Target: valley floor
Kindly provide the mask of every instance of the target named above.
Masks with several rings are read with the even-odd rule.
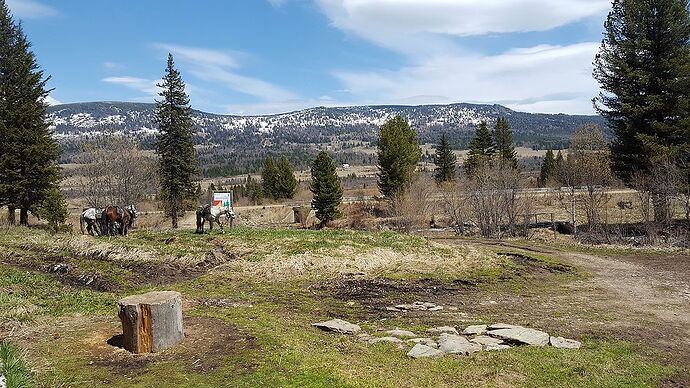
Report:
[[[37,386],[209,386],[359,386],[363,387],[548,386],[690,386],[690,359],[686,350],[690,344],[690,254],[686,251],[603,248],[534,245],[519,241],[503,242],[463,239],[438,239],[396,234],[334,230],[310,231],[240,227],[221,234],[194,235],[192,229],[175,232],[134,231],[129,238],[93,238],[89,236],[52,235],[37,229],[12,228],[0,230],[0,339],[20,346]],[[368,344],[353,336],[330,334],[311,327],[311,323],[337,317],[357,324],[376,337],[395,327],[423,334],[430,327],[453,326],[460,329],[475,323],[503,322],[542,329],[554,335],[582,340],[583,346],[580,350],[527,347],[462,356],[412,360],[405,355],[411,346],[384,343]],[[116,301],[123,296],[150,290],[174,290],[183,293],[186,338],[179,346],[155,355],[131,355],[119,347],[120,324],[116,314]],[[389,306],[416,301],[431,302],[445,307],[439,311],[390,311]]]

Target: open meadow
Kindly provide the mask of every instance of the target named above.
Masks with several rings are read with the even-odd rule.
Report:
[[[137,229],[126,238],[52,234],[43,230],[12,227],[0,230],[0,337],[23,350],[18,355],[28,367],[37,386],[266,386],[324,387],[339,386],[576,386],[580,387],[681,386],[690,383],[688,352],[690,290],[687,251],[580,247],[563,241],[551,247],[517,240],[503,243],[441,235],[423,237],[390,232],[324,231],[240,227],[199,236],[188,229],[172,232]],[[428,328],[451,326],[461,330],[470,325],[502,322],[534,328],[583,342],[581,349],[523,346],[498,351],[434,358],[412,359],[405,355],[414,343],[373,341],[368,337],[328,333],[312,327],[311,323],[338,318],[357,324],[371,337],[386,337],[387,330],[404,329],[429,338]],[[158,354],[134,355],[121,348],[121,328],[116,309],[118,298],[151,290],[172,290],[182,292],[185,339],[181,344]],[[436,311],[394,311],[393,306],[425,301],[443,307]]]

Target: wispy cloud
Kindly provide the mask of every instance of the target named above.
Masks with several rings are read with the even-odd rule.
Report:
[[[158,83],[162,81],[158,80],[153,80],[130,76],[118,76],[114,77],[107,77],[101,80],[107,83],[124,86],[131,89],[141,92],[148,96],[157,96],[160,90],[156,85]]]
[[[62,102],[53,97],[49,95],[44,99],[44,101],[45,103],[51,106],[58,105],[62,104]]]
[[[60,13],[53,7],[34,0],[6,0],[7,4],[14,16],[19,18],[34,19],[55,16]]]
[[[107,71],[118,71],[124,69],[125,67],[123,64],[115,62],[110,62],[108,61],[103,63],[103,68]]]
[[[458,37],[491,35],[499,39],[514,33],[533,31],[546,31],[591,17],[603,16],[610,6],[610,0],[325,0],[315,0],[334,27],[401,54],[407,58],[407,64],[397,69],[343,69],[332,72],[356,100],[378,103],[438,103],[464,101],[469,102],[498,103],[502,101],[512,108],[533,111],[581,113],[592,113],[590,99],[599,88],[591,76],[591,63],[598,46],[598,42],[574,42],[557,46],[545,45],[509,49],[497,55],[490,55],[462,46]]]
[[[171,52],[175,57],[187,70],[191,74],[202,81],[218,83],[234,91],[262,99],[267,102],[276,102],[297,99],[298,97],[294,93],[273,84],[260,79],[239,74],[241,58],[247,55],[242,53],[233,51],[226,51],[157,43],[152,46],[163,51]]]
[[[287,0],[268,0],[270,4],[274,7],[280,7],[286,4],[287,2]]]

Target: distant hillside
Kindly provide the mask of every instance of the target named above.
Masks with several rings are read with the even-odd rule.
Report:
[[[318,107],[289,113],[258,116],[243,116],[221,115],[195,111],[193,116],[197,127],[196,144],[209,146],[200,155],[203,165],[224,169],[223,173],[242,173],[257,167],[259,158],[269,154],[287,153],[298,166],[306,166],[306,161],[317,149],[329,146],[338,160],[354,163],[374,164],[371,154],[362,153],[357,150],[375,144],[379,127],[390,117],[400,115],[408,119],[419,135],[422,143],[436,143],[442,131],[446,133],[455,148],[464,148],[480,122],[485,120],[491,123],[498,117],[506,117],[514,130],[516,144],[541,148],[564,146],[576,128],[588,123],[605,124],[600,116],[536,114],[517,112],[500,105],[481,105],[460,103],[448,105],[392,106]],[[91,102],[53,106],[47,110],[56,135],[67,152],[67,159],[80,140],[88,136],[111,133],[122,133],[138,138],[146,147],[151,146],[156,132],[154,122],[154,104],[117,102]]]

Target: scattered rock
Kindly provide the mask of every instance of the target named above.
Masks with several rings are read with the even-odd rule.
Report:
[[[357,337],[361,340],[359,341],[367,342],[375,338],[376,337],[374,337],[367,333],[359,333],[361,334],[357,334]]]
[[[429,338],[415,338],[407,340],[407,342],[418,344],[419,343],[429,346],[429,347],[438,348],[438,345],[433,339]]]
[[[509,349],[512,348],[508,345],[504,344],[488,344],[484,346],[484,350],[489,351],[493,351]]]
[[[514,328],[500,329],[488,331],[487,335],[500,338],[509,341],[517,342],[535,346],[544,346],[548,344],[550,339],[549,334],[538,330],[521,327],[516,327]]]
[[[445,354],[441,351],[432,347],[422,344],[416,344],[407,354],[408,357],[414,358],[439,357]]]
[[[374,344],[382,342],[387,342],[392,343],[401,344],[404,342],[400,339],[395,337],[393,337],[387,336],[389,337],[385,337],[373,338],[368,341],[370,344]]]
[[[438,311],[443,309],[443,306],[439,306],[433,303],[427,302],[415,302],[411,304],[400,304],[393,307],[394,310],[388,308],[389,311]]]
[[[334,319],[332,320],[317,323],[313,323],[312,326],[316,327],[322,330],[327,331],[335,332],[343,334],[354,334],[362,330],[359,326],[340,319]]]
[[[480,335],[484,334],[487,330],[487,325],[473,325],[465,328],[462,333],[465,335]]]
[[[414,338],[418,336],[414,333],[410,331],[396,329],[394,330],[390,330],[385,333],[389,335],[389,336],[401,338]]]
[[[442,334],[439,341],[439,350],[444,353],[451,354],[461,354],[468,355],[482,350],[482,346],[478,344],[474,343],[470,343],[466,338],[458,335],[448,334]]]
[[[6,388],[6,379],[1,373],[0,376],[0,388]]]
[[[502,344],[504,341],[500,339],[481,335],[483,336],[478,336],[469,340],[472,342],[482,345],[498,344]]]
[[[513,325],[501,323],[495,323],[497,324],[492,324],[487,326],[487,329],[490,330],[508,329],[519,328],[523,326],[521,326]]]
[[[50,266],[48,272],[51,273],[62,274],[66,274],[69,272],[70,268],[69,264],[64,263],[60,263]]]
[[[557,348],[568,349],[578,349],[582,346],[580,342],[572,339],[568,339],[561,337],[555,337],[551,336],[549,341],[550,345]]]
[[[433,335],[438,335],[444,333],[453,334],[458,335],[459,334],[456,328],[449,326],[440,326],[442,327],[438,327],[427,329],[427,332]]]

